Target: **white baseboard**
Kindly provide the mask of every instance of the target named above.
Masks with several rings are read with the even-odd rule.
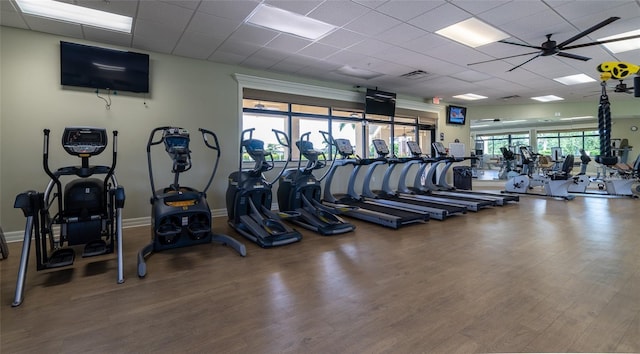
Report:
[[[137,218],[123,219],[122,222],[123,229],[135,227],[146,226],[150,225],[151,220],[150,216],[148,217],[141,217]],[[16,231],[6,232],[4,234],[7,242],[14,242],[23,241],[24,237],[24,230],[20,230]],[[222,209],[211,210],[213,217],[218,217],[227,216],[226,208]]]

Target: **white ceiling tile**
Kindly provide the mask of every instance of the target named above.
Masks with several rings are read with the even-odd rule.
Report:
[[[134,30],[134,35],[133,46],[138,48],[165,53],[171,53],[182,33],[181,31],[169,28],[155,22],[139,19]]]
[[[453,63],[459,65],[465,66],[470,63],[491,59],[482,53],[464,45],[455,44],[451,43],[451,44],[439,47],[437,50],[432,51],[429,55],[447,62]]]
[[[241,42],[255,44],[262,46],[268,43],[275,38],[279,33],[275,31],[247,24],[243,24],[228,38],[231,40],[237,42]]]
[[[244,21],[251,12],[256,8],[260,1],[246,0],[203,0],[197,10],[216,16],[239,21]]]
[[[228,36],[241,25],[236,21],[231,20],[201,12],[197,12],[191,20],[187,28],[188,31],[197,32],[223,38]]]
[[[102,43],[117,45],[126,47],[130,47],[132,41],[133,35],[125,33],[103,30],[104,29],[93,28],[85,26],[83,29],[85,39],[97,42]]]
[[[480,1],[476,0],[451,0],[450,3],[474,15],[482,13],[494,8],[508,3],[513,0],[484,0]]]
[[[197,9],[201,2],[200,0],[163,0],[161,1],[166,2],[177,6],[182,7],[193,10]],[[110,2],[114,0],[109,0]]]
[[[240,42],[236,42],[231,40],[227,40],[220,45],[215,52],[221,51],[222,52],[234,54],[243,56],[247,57],[251,55],[257,51],[262,47],[255,44]]]
[[[369,8],[350,1],[326,1],[309,13],[309,17],[337,26],[343,26],[369,11]]]
[[[354,65],[359,64],[363,62],[370,57],[358,53],[347,50],[341,50],[328,57],[327,56],[327,60],[336,63],[347,65]]]
[[[270,69],[273,70],[286,73],[295,73],[306,66],[306,63],[298,59],[290,60],[292,58],[287,58],[272,66]]]
[[[397,45],[411,41],[426,35],[429,33],[412,25],[404,23],[399,24],[399,25],[389,29],[377,35],[376,38],[379,40],[387,42],[394,45]]]
[[[446,3],[445,1],[439,0],[427,1],[402,0],[398,1],[390,1],[377,8],[377,11],[379,11],[402,21],[407,21],[425,13]]]
[[[78,0],[77,2],[71,1],[69,2],[81,6],[103,11],[109,12],[121,15],[132,17],[136,16],[136,13],[138,5],[138,1],[124,0],[111,0],[107,1],[85,0]]]
[[[268,43],[266,47],[284,52],[294,53],[311,44],[312,41],[295,36],[289,35],[284,33],[279,35]]]
[[[364,15],[352,21],[344,27],[345,28],[364,35],[375,36],[389,29],[399,25],[401,22],[398,20],[380,13],[374,11],[370,11]]]
[[[378,8],[379,7],[387,2],[387,0],[351,0],[353,1],[369,8],[374,9]]]
[[[266,0],[265,3],[281,9],[300,14],[305,15],[320,5],[324,0]]]
[[[246,56],[233,53],[225,52],[218,50],[207,59],[210,61],[221,63],[237,65],[241,63],[246,57]]]
[[[434,32],[441,29],[471,17],[471,15],[464,11],[450,4],[446,4],[439,7],[435,10],[430,11],[423,14],[408,21],[411,24],[430,32]]]
[[[449,75],[454,78],[468,82],[476,82],[489,79],[492,76],[477,71],[471,70],[465,70],[467,71],[463,71]]]
[[[518,0],[516,1],[511,1],[505,4],[481,13],[475,16],[487,23],[499,28],[503,24],[527,17],[531,14],[538,13],[547,9],[547,6],[541,1],[526,1]]]
[[[223,41],[222,39],[197,32],[191,32],[187,31],[182,35],[172,54],[188,57],[199,59],[207,59]]]
[[[343,49],[347,48],[360,42],[367,37],[349,30],[343,29],[338,29],[317,41],[320,43]]]
[[[381,52],[392,50],[395,48],[394,46],[380,41],[376,39],[366,39],[361,42],[349,48],[349,50],[358,53],[365,55],[372,55]]]
[[[318,59],[323,59],[339,51],[340,49],[330,46],[318,43],[314,43],[310,45],[297,52],[297,54]]]
[[[193,14],[193,10],[177,6],[172,4],[159,1],[145,0],[146,1],[141,1],[138,10],[137,19],[155,22],[163,26],[175,28],[182,30],[187,25]]]
[[[27,29],[28,28],[26,23],[23,19],[21,15],[11,9],[5,9],[5,6],[11,6],[4,4],[9,2],[1,1],[2,7],[0,10],[0,25],[10,27],[14,27],[18,28]]]

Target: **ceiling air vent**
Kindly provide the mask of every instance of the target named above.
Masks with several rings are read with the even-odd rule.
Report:
[[[421,79],[426,78],[429,74],[429,73],[422,70],[417,70],[401,75],[400,76],[400,77],[413,80]]]
[[[501,97],[501,100],[509,100],[514,99],[522,97],[518,95],[511,95],[509,96]]]

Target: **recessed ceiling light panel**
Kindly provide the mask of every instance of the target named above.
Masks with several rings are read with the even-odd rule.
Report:
[[[265,4],[260,4],[246,20],[247,23],[291,34],[312,40],[316,40],[333,31],[336,27],[330,24],[321,21]]]
[[[466,93],[468,94],[457,95],[452,97],[454,98],[466,100],[477,100],[484,99],[488,98],[488,97],[471,93]]]
[[[475,18],[470,18],[468,19],[436,31],[436,33],[440,35],[458,42],[473,48],[508,38],[509,35]]]
[[[540,102],[548,102],[564,100],[565,99],[554,95],[547,95],[545,96],[532,97],[531,99],[536,100]]]
[[[131,33],[131,29],[133,21],[131,17],[116,14],[75,5],[67,3],[50,0],[15,0],[22,13],[37,16],[63,21],[107,29],[120,32]]]
[[[595,82],[596,80],[584,74],[575,74],[577,75],[573,75],[556,78],[552,79],[554,80],[561,83],[565,85],[574,85],[578,84],[591,82]]]
[[[633,50],[640,49],[640,38],[635,38],[637,39],[633,39],[602,44],[604,46],[613,53],[619,53]],[[632,36],[636,35],[640,35],[640,30],[636,30],[627,32],[616,35],[598,39],[598,41],[602,41],[606,40],[619,38]]]

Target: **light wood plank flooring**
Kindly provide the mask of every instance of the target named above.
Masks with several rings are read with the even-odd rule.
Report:
[[[640,352],[640,245],[638,207],[640,200],[578,197],[571,202],[523,196],[520,203],[413,226],[395,231],[356,221],[356,232],[327,238],[305,231],[302,243],[264,250],[235,234],[222,219],[215,219],[215,230],[235,236],[246,244],[248,255],[245,259],[221,245],[206,245],[154,254],[148,261],[148,277],[139,280],[136,275],[136,253],[149,239],[148,227],[125,229],[125,284],[116,285],[116,260],[110,256],[99,259],[79,259],[71,269],[37,273],[31,261],[26,286],[25,301],[20,308],[11,308],[21,244],[12,243],[10,259],[1,262],[1,353],[122,353],[145,352],[174,353],[401,353],[544,352]]]

